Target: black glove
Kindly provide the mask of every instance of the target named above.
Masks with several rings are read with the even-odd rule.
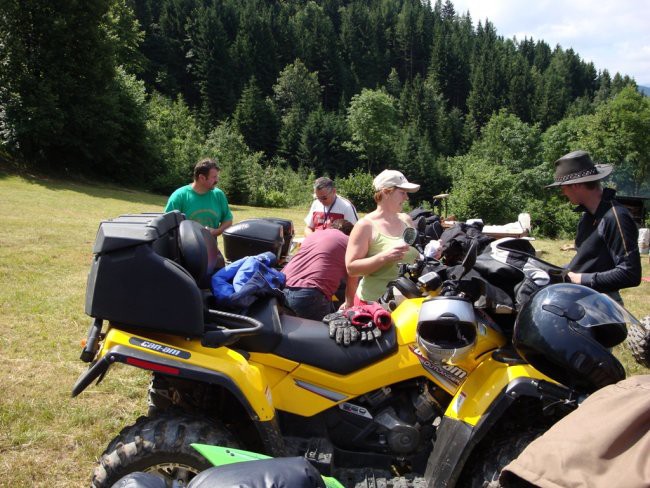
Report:
[[[381,336],[381,330],[375,326],[374,322],[370,322],[362,327],[357,327],[360,333],[360,339],[362,342],[366,341],[370,342]]]
[[[329,334],[330,338],[334,338],[338,344],[342,344],[346,346],[359,339],[360,335],[359,332],[342,313],[333,313],[326,315],[322,321],[329,325]]]
[[[329,336],[335,338],[337,344],[342,344],[346,346],[360,338],[360,334],[356,327],[351,324],[347,319],[343,318],[331,320],[329,327]]]

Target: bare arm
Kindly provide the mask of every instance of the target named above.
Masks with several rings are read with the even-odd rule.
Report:
[[[582,274],[580,273],[568,272],[567,275],[571,282],[572,283],[577,284],[581,284],[582,276]]]
[[[222,234],[224,231],[226,229],[232,225],[232,220],[229,220],[222,222],[220,226],[217,228],[207,228],[210,232],[215,238]]]
[[[342,306],[343,309],[351,307],[354,303],[354,299],[358,285],[359,279],[360,278],[356,277],[348,276],[346,284],[345,295],[345,301]]]
[[[306,216],[303,221],[304,221],[305,225],[304,231],[304,235],[307,236],[315,232],[315,228],[311,226],[313,226],[314,225],[313,218],[315,207],[314,208],[316,201],[313,202],[312,202],[311,206]]]

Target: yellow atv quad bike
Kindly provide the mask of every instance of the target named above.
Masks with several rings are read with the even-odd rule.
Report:
[[[392,311],[393,327],[372,342],[356,342],[344,347],[330,338],[327,325],[287,314],[275,298],[260,298],[242,314],[215,309],[209,287],[216,260],[216,243],[207,231],[178,212],[122,216],[99,224],[87,286],[86,313],[94,318],[81,358],[91,365],[78,379],[71,394],[77,396],[95,380],[101,380],[115,362],[151,371],[150,413],[124,429],[109,443],[94,472],[92,486],[107,487],[132,471],[156,472],[182,485],[211,464],[190,446],[195,443],[246,449],[275,457],[303,455],[324,475],[334,476],[346,486],[461,486],[479,486],[495,478],[505,464],[591,392],[625,377],[622,366],[607,349],[625,339],[626,324],[634,320],[624,309],[605,296],[578,285],[558,284],[541,289],[519,312],[513,331],[507,332],[459,286],[477,259],[472,250],[457,273],[428,271],[401,292],[407,297]],[[268,243],[258,236],[238,245],[251,249]]]

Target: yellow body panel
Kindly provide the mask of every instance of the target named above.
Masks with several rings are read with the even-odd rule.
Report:
[[[130,341],[133,337],[154,344],[172,347],[190,354],[190,358],[173,357],[174,360],[185,364],[210,370],[230,378],[241,391],[248,401],[260,420],[271,420],[276,414],[271,400],[267,397],[270,393],[266,378],[259,366],[247,361],[242,355],[235,351],[226,347],[214,348],[207,348],[202,346],[199,340],[193,339],[185,339],[178,336],[162,334],[147,334],[147,337],[116,328],[109,328],[101,352],[102,356],[114,346],[123,345],[169,360],[171,355],[146,347],[142,347]]]
[[[257,365],[263,372],[269,387],[274,388],[290,373],[299,366],[299,363],[272,354],[258,353],[250,353],[250,357],[249,362]]]
[[[300,364],[278,383],[274,382],[272,391],[274,404],[277,409],[303,416],[312,416],[337,404],[386,386],[417,377],[425,377],[433,381],[453,396],[470,372],[483,360],[484,354],[504,344],[505,340],[500,334],[485,326],[479,328],[477,346],[456,364],[433,364],[421,355],[416,347],[415,340],[417,317],[422,300],[404,301],[393,313],[398,341],[398,349],[396,353],[364,368],[347,375],[340,375],[305,364]],[[279,357],[267,354],[251,354],[251,361],[263,361],[265,365],[280,367],[287,371],[296,364]],[[328,396],[310,391],[305,387],[317,390],[326,390]],[[272,367],[266,367],[265,374],[272,374]],[[281,376],[275,371],[274,377]]]
[[[274,406],[279,410],[302,416],[309,417],[315,415],[336,405],[339,402],[326,397],[313,391],[321,389],[331,392],[333,396],[338,392],[333,391],[319,385],[309,383],[310,389],[300,386],[295,377],[291,375],[286,377],[280,382],[273,387],[272,392]]]
[[[415,342],[416,332],[419,313],[424,298],[418,298],[414,299],[404,300],[391,314],[392,318],[396,326],[398,345],[407,345]]]
[[[484,360],[472,373],[453,398],[444,415],[471,425],[475,426],[504,388],[512,381],[520,377],[531,378],[555,382],[547,377],[528,364],[511,366],[497,361],[489,357]]]
[[[272,368],[286,372],[290,372],[300,365],[298,362],[281,357],[276,355],[264,353],[259,353],[252,352],[250,355],[250,361],[263,364]]]
[[[272,385],[273,404],[277,409],[304,416],[312,416],[341,402],[394,383],[420,376],[429,376],[415,356],[407,346],[399,347],[396,354],[391,355],[376,363],[347,375],[341,375],[304,364],[300,365],[288,375]],[[281,372],[272,368],[269,364],[283,365],[282,359],[272,355],[251,354],[251,361],[264,359],[264,374],[277,378],[281,376]],[[316,393],[312,390],[324,390],[324,393]]]

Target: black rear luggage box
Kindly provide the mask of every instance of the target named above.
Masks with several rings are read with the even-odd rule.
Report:
[[[282,258],[286,257],[289,253],[293,239],[294,235],[294,228],[292,220],[272,217],[270,218],[264,218],[260,220],[264,220],[277,223],[282,225],[283,229],[284,244],[283,244],[280,257]]]
[[[178,233],[179,225],[184,218],[178,211],[164,214],[154,214],[124,215],[101,223],[97,233],[93,249],[93,257],[87,282],[85,312],[91,317],[134,327],[145,328],[186,336],[199,336],[204,332],[203,296],[194,279],[179,263]]]
[[[284,232],[282,224],[264,219],[248,219],[240,222],[228,228],[223,232],[224,252],[226,259],[231,262],[249,256],[253,256],[265,252],[272,252],[279,261],[285,243],[284,238]]]

